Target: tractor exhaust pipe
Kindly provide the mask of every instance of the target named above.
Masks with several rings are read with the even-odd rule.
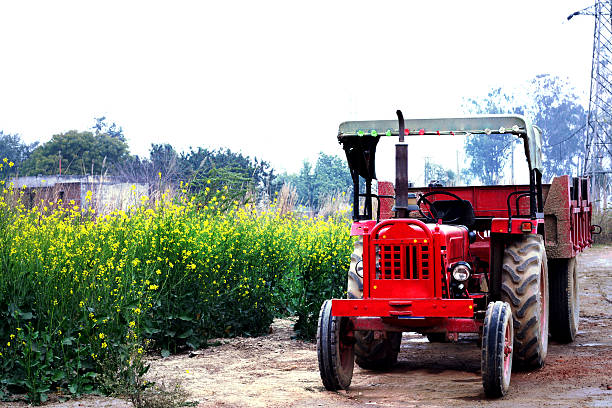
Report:
[[[399,124],[399,143],[395,145],[396,149],[396,171],[395,194],[395,204],[394,209],[397,218],[406,218],[408,215],[408,186],[408,145],[404,143],[405,126],[403,114],[400,109],[396,112]]]

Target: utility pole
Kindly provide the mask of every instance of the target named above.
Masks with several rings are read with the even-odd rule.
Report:
[[[586,129],[585,158],[582,169],[582,175],[591,175],[591,200],[595,205],[604,206],[607,204],[598,202],[598,194],[601,187],[606,188],[608,178],[612,172],[612,35],[612,0],[598,0],[592,5],[584,9],[575,12],[568,16],[568,20],[578,15],[586,15],[595,17],[590,93]],[[600,188],[595,187],[598,183]],[[596,180],[595,174],[599,176]]]
[[[460,181],[459,174],[460,176],[459,167],[459,150],[456,150],[456,170],[455,185],[460,185]]]
[[[431,169],[429,164],[431,157],[429,156],[425,156],[424,159],[425,159],[424,172],[424,186],[428,186],[430,180],[429,175]]]

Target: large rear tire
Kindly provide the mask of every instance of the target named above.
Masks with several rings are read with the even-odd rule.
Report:
[[[390,369],[396,364],[401,343],[402,332],[388,332],[361,331],[355,333],[355,361],[359,367],[370,370],[385,371]]]
[[[432,343],[445,343],[449,342],[448,338],[446,333],[427,333],[426,336],[429,342]]]
[[[538,235],[524,235],[505,247],[502,271],[501,300],[510,304],[512,310],[514,330],[514,362],[524,368],[532,369],[543,366],[547,354],[548,342],[548,318],[549,314],[548,293],[548,273],[547,260],[542,237]]]
[[[388,370],[396,363],[401,343],[401,338],[402,334],[398,332],[386,332],[360,331],[355,333],[355,350],[356,362],[361,368],[375,370]],[[355,242],[348,273],[347,296],[350,299],[359,299],[363,298],[363,265],[362,261],[363,253],[363,239],[361,238]]]
[[[510,383],[513,353],[513,325],[511,307],[505,302],[497,301],[489,304],[486,313],[483,328],[481,365],[482,380],[485,393],[489,398],[498,398],[504,396],[508,390]]]
[[[551,337],[556,341],[563,343],[574,342],[577,333],[579,322],[579,288],[577,272],[577,260],[575,258],[555,259],[549,261],[550,306],[550,329]]]
[[[332,306],[331,300],[326,300],[322,305],[319,317],[317,335],[317,351],[319,368],[322,381],[327,390],[334,391],[341,389],[348,389],[352,379],[354,364],[354,341],[350,318],[344,317],[332,316],[331,312]]]

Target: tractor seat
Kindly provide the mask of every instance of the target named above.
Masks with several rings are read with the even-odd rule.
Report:
[[[432,205],[438,216],[445,223],[460,225],[463,225],[470,228],[475,224],[475,214],[471,202],[466,200],[458,201],[460,200],[437,200],[432,202]]]

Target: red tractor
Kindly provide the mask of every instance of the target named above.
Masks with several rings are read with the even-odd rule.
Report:
[[[597,226],[592,226],[588,178],[555,177],[550,184],[542,184],[541,131],[522,116],[493,116],[446,119],[405,120],[398,110],[398,120],[343,122],[337,138],[345,151],[354,184],[352,235],[358,236],[348,273],[348,298],[327,300],[321,307],[317,336],[318,363],[323,384],[329,390],[348,389],[352,379],[354,362],[364,369],[385,370],[396,364],[403,331],[422,333],[431,341],[456,341],[460,333],[476,333],[480,335],[482,347],[481,367],[484,390],[487,397],[501,397],[508,391],[513,363],[529,369],[542,367],[546,359],[549,334],[558,342],[574,341],[578,325],[578,281],[576,271],[576,255],[591,244]],[[408,180],[408,147],[403,138],[414,135],[435,138],[442,135],[471,135],[513,135],[522,139],[528,166],[529,184],[458,187],[443,187],[438,182],[422,188],[412,187]],[[371,183],[375,178],[375,153],[379,139],[399,137],[396,149],[396,184],[380,182],[375,194]],[[365,181],[365,192],[360,192],[360,178]]]

